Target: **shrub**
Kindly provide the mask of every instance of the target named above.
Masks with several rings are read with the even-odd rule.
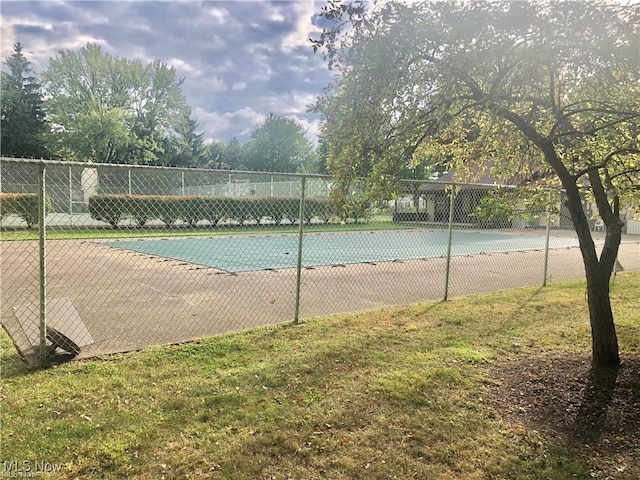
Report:
[[[253,217],[250,210],[249,203],[250,199],[244,198],[234,198],[230,204],[231,208],[231,217],[238,221],[242,226],[245,221]]]
[[[371,217],[371,206],[370,202],[366,199],[362,198],[363,199],[358,199],[352,200],[347,203],[347,216],[353,219],[355,224],[362,220],[365,222]]]
[[[270,218],[271,216],[271,206],[269,201],[269,197],[265,198],[255,197],[246,199],[245,204],[247,208],[247,214],[249,218],[254,220],[259,226],[265,217]]]
[[[298,220],[300,212],[299,211],[300,205],[298,199],[292,198],[284,198],[283,201],[283,206],[284,216],[291,224],[295,224]]]
[[[339,218],[341,222],[345,222],[349,219],[353,219],[354,223],[359,223],[360,220],[367,221],[371,216],[372,211],[371,203],[365,198],[355,198],[342,201],[334,198],[330,202],[330,207],[334,215]]]
[[[168,227],[173,226],[178,219],[187,215],[182,215],[182,213],[178,197],[168,196],[157,197],[157,210],[159,214],[159,219]]]
[[[148,197],[142,196],[129,196],[127,198],[125,207],[126,211],[131,217],[135,219],[138,226],[143,227],[149,221],[155,218],[152,202],[149,201]]]
[[[26,222],[28,228],[31,228],[38,223],[39,215],[39,198],[38,194],[32,193],[0,193],[0,218],[6,215],[13,214],[18,216]],[[45,214],[51,212],[51,201],[49,196],[45,197]]]
[[[323,199],[321,202],[321,207],[317,217],[319,217],[325,224],[330,222],[335,215],[334,208],[332,202],[328,199]]]
[[[304,216],[306,224],[310,224],[313,218],[318,218],[322,219],[324,223],[327,223],[330,219],[332,211],[330,207],[329,201],[325,199],[312,198],[305,201],[305,207]]]
[[[203,198],[202,213],[202,218],[210,223],[214,227],[225,217],[223,199],[215,197],[207,197]]]
[[[279,226],[285,217],[293,224],[299,220],[299,199],[284,197],[269,197],[265,198],[253,197],[237,198],[205,196],[97,195],[89,198],[89,210],[93,218],[110,223],[114,228],[125,215],[134,219],[141,228],[151,220],[160,220],[170,228],[179,218],[193,228],[203,219],[215,226],[223,219],[232,219],[243,225],[247,220],[253,220],[259,224],[266,218],[271,218]],[[305,203],[305,223],[309,224],[314,217],[319,217],[328,222],[327,212],[331,210],[327,199],[308,199]]]
[[[217,202],[219,211],[216,213],[220,215],[220,219],[234,219],[234,212],[236,201],[234,198],[227,197],[219,198]]]
[[[271,218],[276,225],[280,225],[285,216],[284,202],[288,200],[288,199],[280,197],[268,197],[270,198],[265,198],[263,203],[265,211],[265,216]]]
[[[205,203],[205,197],[189,196],[191,197],[178,197],[176,208],[180,213],[180,218],[191,227],[196,227],[199,221],[206,218]]]
[[[94,219],[101,221],[105,221],[115,228],[119,222],[123,215],[127,213],[125,208],[127,201],[127,196],[123,195],[96,195],[89,198],[89,212]]]

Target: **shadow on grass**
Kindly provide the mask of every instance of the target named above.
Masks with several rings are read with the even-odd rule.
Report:
[[[494,407],[513,423],[535,429],[568,445],[589,452],[597,451],[611,453],[621,457],[635,458],[640,450],[640,355],[627,355],[623,364],[616,368],[592,368],[590,356],[549,355],[549,356],[524,357],[516,361],[494,366],[493,376],[500,382],[491,395]]]
[[[583,387],[581,402],[574,419],[572,438],[586,444],[597,442],[605,430],[609,410],[612,406],[614,400],[617,381],[620,367],[592,367],[589,371]]]
[[[522,309],[523,308],[533,300],[540,294],[544,291],[545,287],[541,286],[540,286],[534,290],[527,298],[518,304],[518,309]]]
[[[511,424],[530,432],[537,432],[560,451],[564,451],[564,459],[571,458],[580,479],[594,475],[598,478],[640,478],[640,465],[637,460],[640,451],[640,355],[627,355],[623,364],[616,368],[592,368],[590,356],[557,354],[550,355],[524,356],[512,362],[500,362],[492,367],[492,377],[497,383],[489,394],[494,409]],[[534,474],[531,478],[545,478]],[[587,468],[583,473],[579,468]]]
[[[20,357],[15,351],[10,351],[14,348],[2,345],[3,351],[0,360],[1,377],[5,379],[8,378],[27,375],[36,371],[40,370],[40,367],[31,367],[24,361]]]

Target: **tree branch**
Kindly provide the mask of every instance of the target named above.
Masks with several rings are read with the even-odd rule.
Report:
[[[600,108],[588,107],[567,112],[560,116],[556,122],[552,127],[550,131],[550,138],[555,139],[562,134],[555,135],[555,131],[562,125],[566,123],[571,116],[581,113],[591,112],[591,113],[616,115],[623,116],[626,121],[636,118],[640,118],[640,113],[617,110],[608,108]],[[583,101],[578,103],[584,103]]]
[[[611,176],[611,180],[615,180],[617,178],[622,176],[626,176],[629,177],[630,174],[636,173],[640,173],[640,168],[636,168],[628,170],[616,174]],[[631,187],[635,190],[640,189],[640,185],[636,185]],[[629,181],[631,181],[631,178],[629,178],[628,177]]]
[[[559,133],[551,137],[554,141],[562,137],[572,135],[593,136],[600,131],[614,126],[618,124],[627,122],[633,118],[624,117],[617,120],[608,122],[598,127],[595,127],[591,130],[587,130],[583,131],[575,129]],[[640,118],[640,115],[637,116]]]
[[[606,225],[613,225],[616,220],[620,221],[615,218],[612,208],[607,199],[607,194],[599,174],[596,170],[593,169],[588,172],[588,176],[591,186],[598,211]]]
[[[640,150],[633,148],[620,148],[622,149],[617,149],[609,153],[602,162],[582,169],[575,173],[573,176],[576,180],[588,173],[595,170],[599,170],[607,167],[608,163],[617,155],[626,154],[640,153]],[[612,179],[622,174],[616,174],[615,176],[611,177]],[[623,172],[623,174],[627,172]]]

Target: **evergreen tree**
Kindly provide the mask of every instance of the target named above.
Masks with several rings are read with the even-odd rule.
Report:
[[[49,153],[46,147],[45,136],[47,128],[40,85],[30,63],[22,52],[22,47],[21,43],[15,43],[13,54],[5,59],[4,63],[10,71],[1,73],[1,114],[0,137],[0,151],[3,156],[24,157],[48,157]]]
[[[227,142],[214,142],[206,146],[207,167],[214,169],[227,169],[236,170],[244,168],[244,152],[243,148],[235,137]]]
[[[186,167],[204,167],[208,162],[208,157],[204,142],[204,134],[195,132],[198,128],[198,122],[191,118],[186,118],[179,127],[177,135],[170,137],[165,137],[164,142],[165,159],[163,163],[173,166]]]

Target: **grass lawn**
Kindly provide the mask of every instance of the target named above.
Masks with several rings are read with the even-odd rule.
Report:
[[[47,230],[47,238],[52,240],[69,239],[137,238],[152,237],[193,236],[204,236],[238,234],[251,234],[296,233],[300,230],[298,225],[286,225],[276,226],[268,224],[260,226],[249,224],[242,226],[221,226],[213,228],[206,225],[191,227],[184,225],[179,225],[171,227],[161,226],[147,226],[143,228],[135,226],[121,226],[114,228],[108,226],[86,227],[50,226]],[[351,223],[343,224],[337,223],[305,225],[304,229],[305,233],[320,232],[329,232],[408,229],[420,228],[420,225],[395,223],[386,217],[377,217],[370,221],[362,223]],[[0,229],[0,240],[4,241],[27,240],[38,240],[38,228],[9,228]],[[440,225],[432,228],[446,228],[446,225]]]
[[[9,476],[26,461],[33,470],[40,461],[60,471],[42,474],[41,478],[174,479],[197,478],[261,479],[542,479],[640,479],[640,272],[618,274],[612,292],[624,365],[618,369],[602,395],[593,395],[588,370],[590,338],[583,282],[558,283],[545,288],[526,288],[435,303],[309,320],[298,326],[284,325],[206,339],[201,342],[69,363],[45,370],[28,371],[2,334],[2,475]]]

